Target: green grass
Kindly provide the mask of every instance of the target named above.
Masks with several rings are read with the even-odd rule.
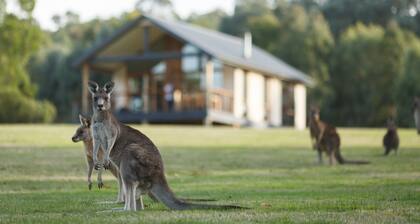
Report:
[[[401,147],[398,155],[382,156],[383,151],[381,143],[384,130],[374,129],[339,129],[342,139],[342,153],[345,158],[369,160],[373,164],[362,166],[321,166],[316,164],[316,152],[311,149],[308,132],[301,132],[290,129],[273,129],[265,130],[168,126],[135,126],[153,140],[162,153],[169,182],[173,190],[181,197],[217,199],[219,204],[235,204],[250,207],[250,210],[216,210],[170,211],[163,206],[146,199],[147,208],[143,211],[133,212],[103,212],[123,205],[103,203],[116,200],[117,187],[116,182],[108,173],[105,177],[105,189],[88,191],[86,182],[84,154],[81,143],[76,144],[69,141],[76,126],[68,125],[43,126],[39,125],[2,125],[0,129],[0,223],[278,223],[420,223],[420,137],[412,130],[400,130]]]

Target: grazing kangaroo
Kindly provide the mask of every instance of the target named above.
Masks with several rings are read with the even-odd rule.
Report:
[[[312,108],[311,111],[309,124],[310,126],[310,133],[312,140],[314,149],[318,150],[318,160],[321,165],[323,163],[322,158],[322,152],[324,152],[328,155],[329,159],[329,164],[334,165],[336,160],[340,164],[367,164],[370,162],[364,161],[352,161],[344,159],[341,154],[340,149],[340,137],[336,130],[336,128],[320,120],[320,111],[316,108]]]
[[[393,119],[391,117],[387,122],[387,131],[383,139],[383,145],[385,149],[384,156],[388,155],[391,150],[395,150],[395,154],[396,154],[399,146],[399,137],[397,132],[397,128]]]
[[[417,132],[420,136],[420,97],[415,97],[413,103],[412,110],[414,117],[416,127],[417,131]]]
[[[243,208],[238,206],[195,204],[184,201],[176,197],[168,185],[164,172],[164,168],[162,159],[158,149],[149,138],[139,131],[121,123],[114,117],[111,111],[111,102],[110,98],[114,86],[114,82],[108,82],[102,89],[95,82],[89,82],[89,90],[92,96],[93,108],[94,113],[92,119],[93,149],[93,159],[96,170],[102,167],[109,168],[111,163],[116,165],[119,169],[124,188],[125,198],[125,203],[124,210],[128,210],[137,211],[135,196],[137,189],[143,192],[150,192],[161,202],[169,208],[177,210],[193,209],[216,208]],[[98,153],[100,146],[104,151],[104,161],[100,163],[98,160]],[[142,202],[139,208],[144,209]]]

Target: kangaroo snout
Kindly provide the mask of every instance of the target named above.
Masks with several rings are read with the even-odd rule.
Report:
[[[79,141],[78,137],[74,136],[72,138],[73,143],[74,142],[78,142]]]

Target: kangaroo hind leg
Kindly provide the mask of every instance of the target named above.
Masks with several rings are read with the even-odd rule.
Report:
[[[130,182],[126,182],[124,183],[125,189],[125,203],[124,210],[129,211],[135,211],[137,210],[136,203],[136,195],[137,183]]]
[[[318,153],[318,162],[321,166],[323,164],[322,151],[321,149],[317,149]]]

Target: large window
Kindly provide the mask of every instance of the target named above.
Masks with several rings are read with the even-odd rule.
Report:
[[[199,49],[189,44],[187,44],[182,48],[182,52],[185,56],[182,57],[182,64],[181,64],[184,77],[183,89],[187,92],[195,92],[200,91],[201,83],[201,76],[203,72],[202,65],[202,63]]]
[[[143,100],[141,96],[142,94],[142,81],[141,77],[130,77],[128,80],[128,92],[130,101],[129,102],[129,108],[131,111],[138,112],[142,110],[143,108]]]
[[[223,78],[224,80],[223,73],[223,64],[220,60],[214,59],[213,61],[214,69],[213,84],[213,88],[223,88],[224,86]]]
[[[152,74],[158,75],[162,75],[166,73],[166,63],[167,62],[163,61],[161,62],[160,62],[152,68]]]

